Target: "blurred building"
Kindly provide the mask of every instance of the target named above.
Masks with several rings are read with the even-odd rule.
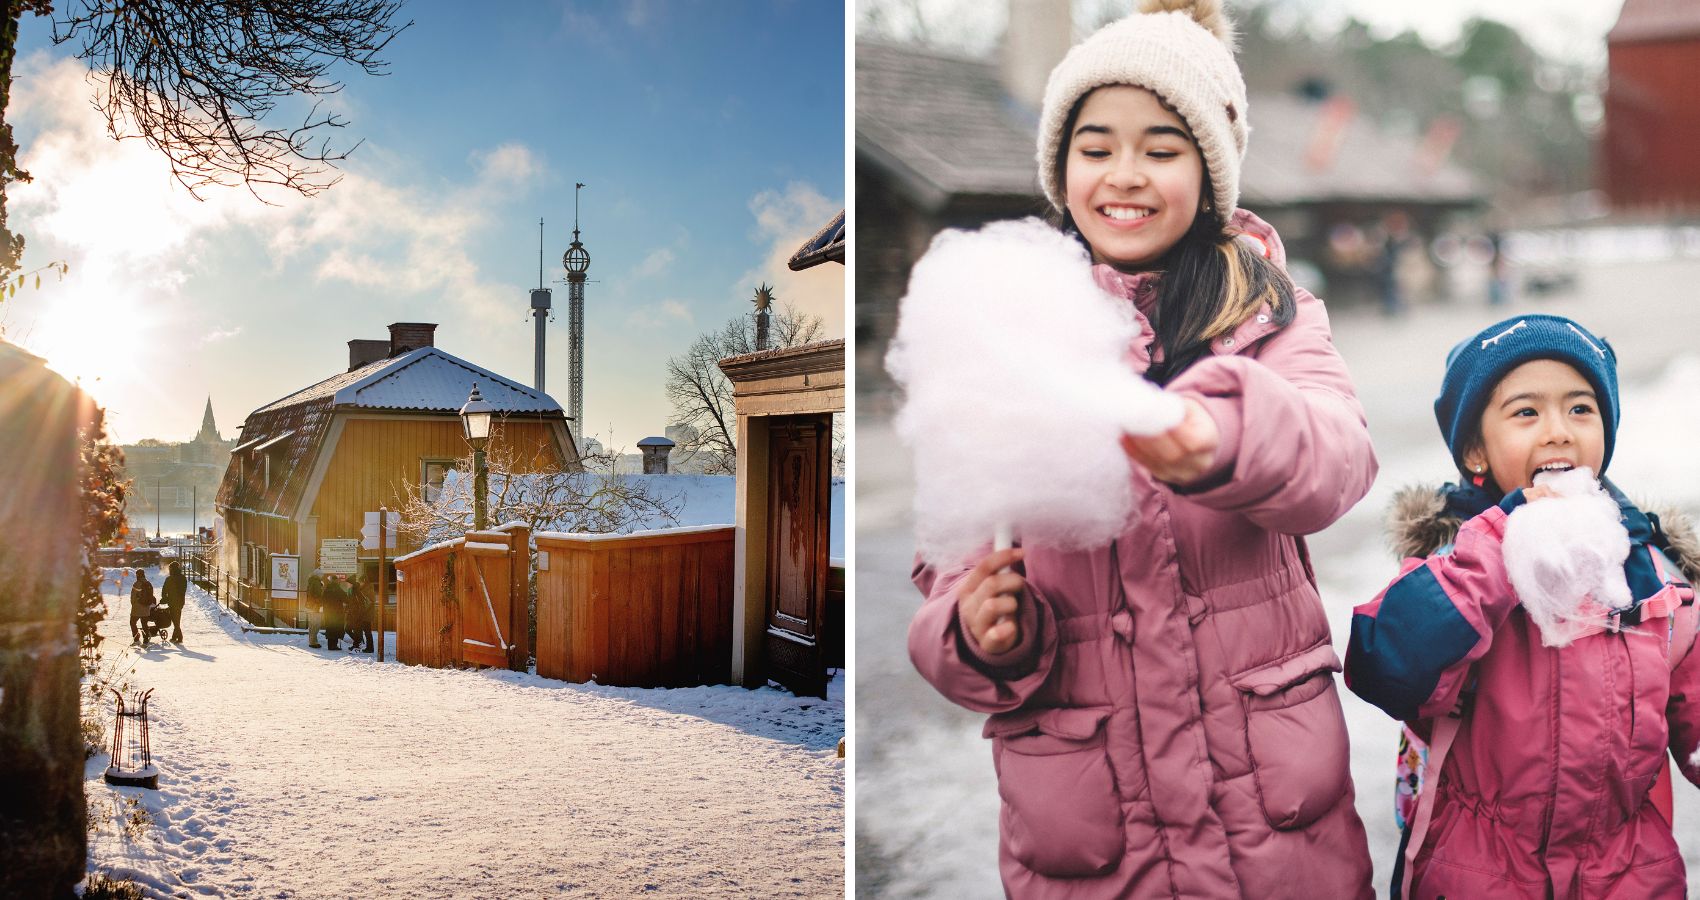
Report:
[[[152,533],[156,521],[173,520],[165,529],[188,531],[191,524],[211,525],[215,496],[236,441],[223,439],[219,435],[209,397],[206,403],[200,430],[192,440],[185,442],[146,440],[120,448],[124,454],[124,474],[131,482],[126,499],[126,518]]]
[[[883,379],[881,363],[911,267],[938,230],[1051,212],[1038,186],[1034,151],[1039,97],[1050,69],[1068,49],[1068,8],[1067,0],[1011,0],[1009,34],[1022,36],[1018,46],[1006,45],[997,61],[967,59],[913,46],[858,39],[856,50],[857,327],[859,371]],[[1242,205],[1269,221],[1281,233],[1298,282],[1337,303],[1376,298],[1385,223],[1398,220],[1415,263],[1427,266],[1423,249],[1455,214],[1484,206],[1487,196],[1473,176],[1447,160],[1459,126],[1444,120],[1413,136],[1391,133],[1357,111],[1349,97],[1303,94],[1255,93],[1250,97],[1251,147],[1242,173]]]
[[[1598,181],[1614,208],[1659,211],[1700,210],[1700,91],[1695,91],[1695,77],[1700,74],[1700,0],[1625,0],[1616,23],[1608,34],[1608,83],[1604,100],[1605,122],[1599,149]]]

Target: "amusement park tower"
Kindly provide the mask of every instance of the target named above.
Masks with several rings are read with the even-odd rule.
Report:
[[[578,217],[578,192],[586,185],[575,183],[575,207],[574,238],[562,259],[567,275],[569,306],[569,343],[570,347],[569,408],[570,424],[575,444],[582,447],[583,398],[584,289],[590,258],[581,241]],[[538,362],[539,389],[541,389],[541,361]]]
[[[539,223],[540,236],[539,259],[539,287],[531,291],[530,301],[535,327],[534,349],[535,357],[535,388],[540,392],[545,391],[545,322],[550,316],[552,301],[552,291],[543,285],[544,275],[543,222],[540,218]]]

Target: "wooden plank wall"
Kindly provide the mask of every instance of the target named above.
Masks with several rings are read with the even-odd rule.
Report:
[[[730,683],[734,532],[733,527],[704,531],[616,538],[584,539],[540,535],[535,539],[539,552],[549,554],[549,570],[537,572],[537,674],[569,681],[643,687],[669,687]]]
[[[452,650],[460,645],[461,636],[455,612],[458,601],[444,603],[444,581],[455,552],[453,548],[443,548],[408,559],[396,566],[403,579],[397,586],[396,657],[404,664],[441,668],[454,666],[457,660]]]

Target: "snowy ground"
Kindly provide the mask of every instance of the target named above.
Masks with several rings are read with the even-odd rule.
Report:
[[[1700,516],[1700,480],[1694,477],[1695,447],[1700,445],[1695,399],[1700,396],[1700,312],[1691,287],[1700,281],[1700,259],[1584,266],[1575,293],[1491,310],[1477,298],[1421,307],[1394,323],[1367,309],[1334,313],[1334,335],[1363,399],[1383,469],[1370,495],[1347,516],[1311,541],[1312,554],[1337,644],[1343,644],[1352,606],[1370,599],[1397,571],[1381,537],[1380,517],[1393,490],[1415,481],[1438,483],[1449,475],[1431,409],[1448,347],[1504,315],[1540,311],[1571,315],[1611,341],[1621,358],[1623,419],[1610,475],[1631,495],[1677,504]],[[905,652],[906,625],[920,598],[907,580],[913,553],[908,509],[912,482],[906,459],[884,416],[867,412],[890,407],[879,398],[858,397],[856,497],[856,798],[855,861],[859,897],[997,897],[996,846],[997,797],[988,744],[978,736],[982,718],[945,702],[912,671]],[[1378,893],[1384,893],[1397,843],[1391,809],[1396,724],[1342,689],[1352,746],[1352,766],[1360,813],[1369,831]],[[1676,828],[1689,865],[1691,891],[1700,891],[1700,789],[1677,783]]]
[[[187,647],[129,648],[127,579],[107,582],[106,659],[137,690],[152,688],[152,748],[162,774],[158,792],[104,784],[105,754],[89,760],[87,788],[91,809],[90,870],[136,879],[152,896],[513,898],[538,896],[827,897],[843,894],[844,848],[843,764],[835,748],[844,731],[843,677],[834,680],[827,701],[733,687],[651,690],[568,684],[519,673],[433,670],[374,661],[369,655],[306,649],[300,636],[246,634],[211,598],[193,587],[183,618]]]

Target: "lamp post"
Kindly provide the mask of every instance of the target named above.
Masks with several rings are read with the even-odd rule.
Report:
[[[485,457],[485,447],[489,437],[494,408],[482,398],[475,382],[467,401],[460,411],[466,439],[473,451],[475,530],[483,531],[487,526],[486,498],[487,494],[487,469]]]

